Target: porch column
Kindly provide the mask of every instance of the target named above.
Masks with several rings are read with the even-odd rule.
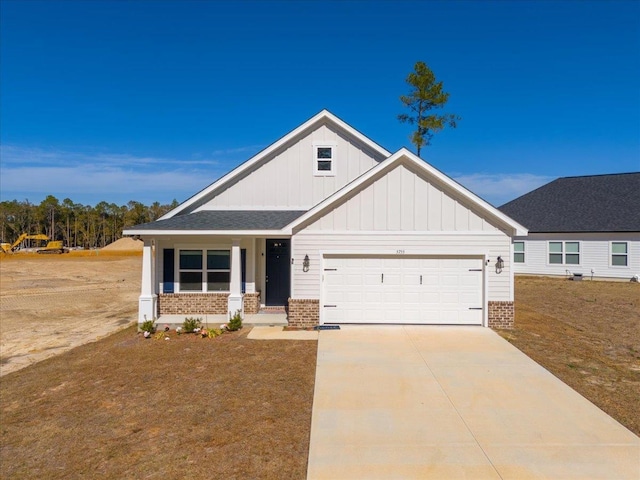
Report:
[[[153,256],[153,249],[152,240],[145,240],[143,249],[142,264],[142,270],[141,293],[139,297],[139,306],[138,323],[142,323],[146,320],[154,320],[157,316],[157,296],[155,290],[155,264]]]
[[[241,258],[240,239],[232,239],[231,258],[230,287],[230,294],[228,298],[228,315],[232,316],[239,310],[244,319],[244,309],[242,292],[241,287]]]

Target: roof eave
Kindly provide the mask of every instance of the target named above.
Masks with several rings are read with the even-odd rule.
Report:
[[[193,230],[143,229],[131,229],[122,231],[124,236],[204,236],[231,236],[235,237],[252,236],[264,236],[268,237],[279,236],[291,236],[291,229],[284,228],[277,230]]]
[[[329,120],[359,140],[382,156],[389,157],[391,153],[325,109],[323,110],[299,126],[231,171],[226,174],[216,181],[158,219],[163,220],[173,217],[204,198],[211,193],[226,183],[240,175],[296,137],[315,124],[325,120]]]
[[[402,148],[375,167],[369,170],[323,201],[286,226],[292,230],[318,214],[368,181],[373,177],[390,169],[404,158],[412,162],[420,168],[424,169],[443,183],[458,192],[469,201],[476,204],[501,223],[510,229],[512,236],[525,236],[529,233],[526,228],[456,182],[405,148]]]

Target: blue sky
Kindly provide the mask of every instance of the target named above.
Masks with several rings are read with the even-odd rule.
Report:
[[[451,96],[446,110],[462,116],[459,126],[436,135],[422,158],[497,206],[559,176],[640,171],[640,2],[634,1],[486,1],[281,1],[36,1],[1,0],[0,42],[0,199],[39,202],[49,194],[83,203],[140,201],[144,203],[182,201],[325,108],[389,150],[409,145],[410,126],[398,123],[396,116],[404,111],[398,97],[408,91],[404,80],[417,60],[427,62]]]

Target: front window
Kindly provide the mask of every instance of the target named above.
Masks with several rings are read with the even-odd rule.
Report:
[[[229,291],[230,287],[230,250],[181,250],[179,256],[179,269],[180,291],[184,292],[221,291]],[[206,265],[203,260],[206,255]]]
[[[202,291],[202,251],[198,250],[181,250],[179,258],[180,277],[180,291]]]
[[[628,242],[611,242],[611,266],[628,266]]]
[[[524,263],[525,261],[525,246],[524,241],[517,241],[515,242],[514,243],[514,263]]]
[[[207,250],[207,291],[229,291],[230,287],[230,251],[226,250]]]
[[[556,242],[549,242],[549,264],[580,265],[580,242],[566,242],[558,241]]]

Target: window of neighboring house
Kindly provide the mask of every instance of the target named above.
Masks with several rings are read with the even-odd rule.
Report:
[[[611,242],[611,266],[628,266],[628,246],[627,242]]]
[[[556,242],[549,242],[549,264],[580,265],[580,246],[579,242],[565,242],[560,241]]]
[[[314,175],[319,176],[331,176],[335,175],[336,159],[335,157],[336,149],[335,145],[319,144],[314,144],[313,147],[314,171]]]
[[[524,263],[525,261],[525,248],[524,241],[515,241],[514,244],[514,263]]]

